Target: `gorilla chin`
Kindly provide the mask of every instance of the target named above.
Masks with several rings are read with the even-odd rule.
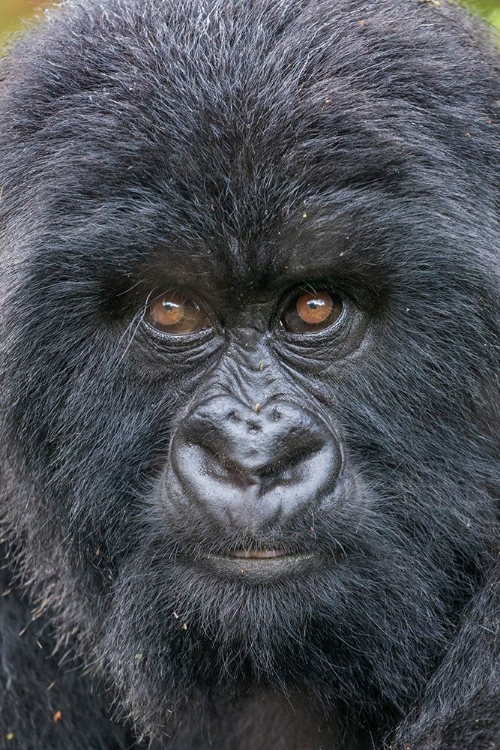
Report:
[[[315,516],[315,528],[305,527],[302,516],[281,529],[271,548],[269,535],[257,540],[241,536],[235,547],[234,537],[207,542],[206,528],[197,523],[198,541],[172,521],[155,522],[147,536],[141,531],[142,547],[121,570],[114,585],[112,605],[104,620],[100,646],[103,661],[108,661],[113,681],[125,693],[134,713],[148,727],[172,731],[172,724],[192,720],[195,704],[202,700],[216,706],[224,699],[243,712],[250,696],[287,696],[285,701],[295,706],[294,695],[300,695],[301,706],[309,704],[322,714],[342,711],[347,715],[370,715],[373,698],[367,699],[366,691],[373,695],[384,691],[388,712],[405,695],[410,701],[427,666],[445,635],[439,601],[427,598],[428,613],[423,621],[419,601],[426,596],[426,569],[419,569],[398,542],[396,529],[380,529],[375,518],[345,516],[343,529],[339,520],[336,531],[343,542],[332,536],[331,513],[340,515],[338,503],[327,503]],[[400,667],[410,648],[415,657],[403,684]],[[368,647],[359,649],[359,633],[366,633]],[[407,587],[416,592],[414,601],[408,601]],[[390,633],[398,633],[398,642],[387,642]],[[364,692],[353,691],[353,684],[364,684]],[[363,526],[363,539],[359,539],[360,522]],[[406,628],[400,625],[404,611]],[[376,625],[383,619],[383,631]],[[91,638],[96,639],[94,623]]]
[[[0,750],[449,750],[489,750],[500,747],[500,523],[500,269],[499,214],[500,60],[497,45],[483,25],[448,0],[64,0],[15,41],[0,62],[0,580]]]

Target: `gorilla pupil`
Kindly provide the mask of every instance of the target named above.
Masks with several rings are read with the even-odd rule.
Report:
[[[172,325],[178,323],[184,315],[184,312],[181,305],[174,303],[171,301],[163,301],[163,306],[165,310],[165,324]]]

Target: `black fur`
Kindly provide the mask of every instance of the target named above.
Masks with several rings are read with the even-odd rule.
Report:
[[[482,27],[453,5],[412,0],[69,0],[18,41],[0,65],[0,404],[1,528],[5,546],[0,641],[0,747],[24,750],[124,750],[151,741],[156,750],[362,750],[489,750],[500,747],[499,527],[500,465],[499,67],[496,47]],[[215,483],[206,497],[180,492],[170,461],[180,434],[209,399],[230,398],[264,416],[266,404],[285,402],[322,431],[339,463],[330,489],[300,508],[246,523],[244,513],[267,513],[266,506],[220,505]],[[188,287],[212,313],[213,329],[190,338],[158,336],[146,322],[149,300],[172,286]],[[289,336],[278,323],[291,290],[331,289],[343,297],[345,315],[337,326],[312,336]],[[273,577],[215,571],[210,561],[245,546],[283,548],[316,561]]]

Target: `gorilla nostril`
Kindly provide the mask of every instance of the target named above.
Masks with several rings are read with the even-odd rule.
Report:
[[[249,431],[253,433],[254,433],[262,431],[262,424],[252,419],[249,420],[247,420],[247,426]]]
[[[277,422],[281,420],[283,416],[281,411],[276,407],[274,407],[271,413],[271,417],[272,421]]]
[[[259,457],[256,451],[251,451],[248,455],[247,460],[243,462],[236,460],[227,457],[207,456],[207,471],[214,477],[224,482],[238,487],[247,486],[260,485],[263,475],[260,469],[260,464]]]

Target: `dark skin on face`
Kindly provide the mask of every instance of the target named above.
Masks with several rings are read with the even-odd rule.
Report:
[[[229,560],[267,560],[266,575],[274,568],[283,574],[285,563],[310,559],[310,555],[293,555],[290,550],[258,542],[263,527],[285,522],[288,515],[293,516],[302,509],[320,502],[321,494],[332,490],[340,469],[338,449],[327,425],[305,409],[291,400],[286,378],[269,378],[263,371],[271,366],[265,340],[283,331],[292,340],[306,340],[314,351],[313,337],[320,331],[334,341],[341,319],[349,314],[338,294],[321,289],[317,291],[308,283],[309,292],[303,286],[289,292],[274,311],[270,304],[241,305],[240,312],[246,315],[245,324],[224,327],[202,299],[196,300],[189,289],[179,289],[159,295],[148,305],[144,320],[147,332],[174,347],[185,340],[193,346],[211,336],[232,336],[236,346],[244,346],[246,364],[254,370],[253,385],[248,382],[245,364],[232,357],[234,384],[229,378],[221,393],[204,377],[202,393],[191,401],[189,413],[184,415],[172,440],[172,461],[171,492],[181,494],[204,509],[208,516],[224,525],[229,518],[235,534],[251,534],[254,540],[247,546],[228,550]],[[220,369],[216,369],[216,381],[220,384]],[[238,319],[238,311],[228,319]],[[271,320],[265,319],[271,309]]]
[[[174,356],[177,349],[185,359],[197,352],[192,374],[186,375],[187,407],[182,405],[171,436],[170,465],[165,467],[168,501],[179,505],[206,527],[207,536],[217,539],[223,527],[228,539],[217,553],[205,555],[210,570],[244,572],[244,576],[279,576],[322,565],[323,557],[298,544],[279,540],[278,529],[302,517],[307,518],[333,494],[342,494],[350,481],[343,466],[342,450],[335,424],[320,414],[310,399],[311,390],[322,383],[324,372],[352,358],[364,341],[374,301],[367,291],[357,297],[355,273],[347,277],[345,260],[343,270],[315,262],[314,255],[323,255],[316,237],[311,234],[309,267],[294,258],[295,250],[278,239],[282,259],[280,273],[267,269],[260,284],[241,273],[241,255],[225,260],[232,284],[210,269],[211,263],[200,252],[199,274],[183,273],[182,258],[160,256],[153,265],[159,278],[168,266],[171,277],[168,291],[149,290],[146,269],[135,273],[142,281],[143,291],[132,285],[131,313],[141,307],[138,327],[148,359],[154,346]],[[302,362],[307,361],[309,371],[302,373]],[[319,270],[324,279],[313,279]],[[126,306],[126,292],[119,295]],[[199,566],[201,554],[194,553]],[[275,235],[291,234],[289,229]],[[313,523],[306,527],[308,537]],[[180,266],[176,282],[176,263]]]
[[[310,384],[335,362],[354,356],[366,337],[369,315],[354,299],[354,277],[345,283],[332,267],[321,270],[323,281],[313,280],[320,264],[310,263],[310,271],[283,248],[285,270],[279,274],[268,272],[262,284],[250,283],[233,268],[233,284],[220,283],[220,275],[209,274],[210,262],[203,264],[199,274],[182,272],[182,260],[173,257],[165,263],[172,276],[167,291],[148,290],[147,273],[139,270],[142,292],[133,287],[132,311],[140,309],[141,343],[134,356],[149,368],[152,347],[159,348],[155,368],[168,367],[160,358],[175,356],[177,349],[185,357],[196,351],[196,374],[186,374],[190,396],[182,403],[170,439],[170,453],[163,467],[164,497],[157,497],[163,524],[172,525],[172,512],[196,525],[201,544],[190,540],[180,552],[176,568],[181,581],[208,576],[223,585],[266,587],[308,581],[310,575],[336,565],[346,552],[340,546],[313,548],[315,512],[351,490],[352,479],[343,467],[342,450],[334,423],[325,419],[310,400]],[[334,711],[327,714],[299,690],[284,698],[270,688],[255,691],[249,684],[245,698],[227,706],[224,726],[232,726],[234,748],[251,747],[261,744],[264,731],[272,748],[367,748],[372,746],[372,734],[360,727],[355,736],[347,737]],[[178,731],[175,748],[205,743],[196,721]],[[217,715],[209,711],[207,721],[212,742],[229,743]],[[294,363],[298,356],[308,360],[310,371],[302,374]],[[279,352],[290,345],[287,362]],[[185,633],[193,626],[192,622],[181,623]],[[127,307],[126,293],[120,293],[121,304]],[[154,263],[158,278],[165,272]],[[296,525],[293,536],[284,531]],[[176,283],[175,264],[181,265]],[[175,611],[174,621],[184,617]]]
[[[499,520],[500,474],[500,294],[498,213],[500,62],[486,31],[454,3],[377,0],[66,0],[17,41],[0,61],[0,531],[2,562],[0,574],[0,750],[454,750],[491,750],[500,746]]]

